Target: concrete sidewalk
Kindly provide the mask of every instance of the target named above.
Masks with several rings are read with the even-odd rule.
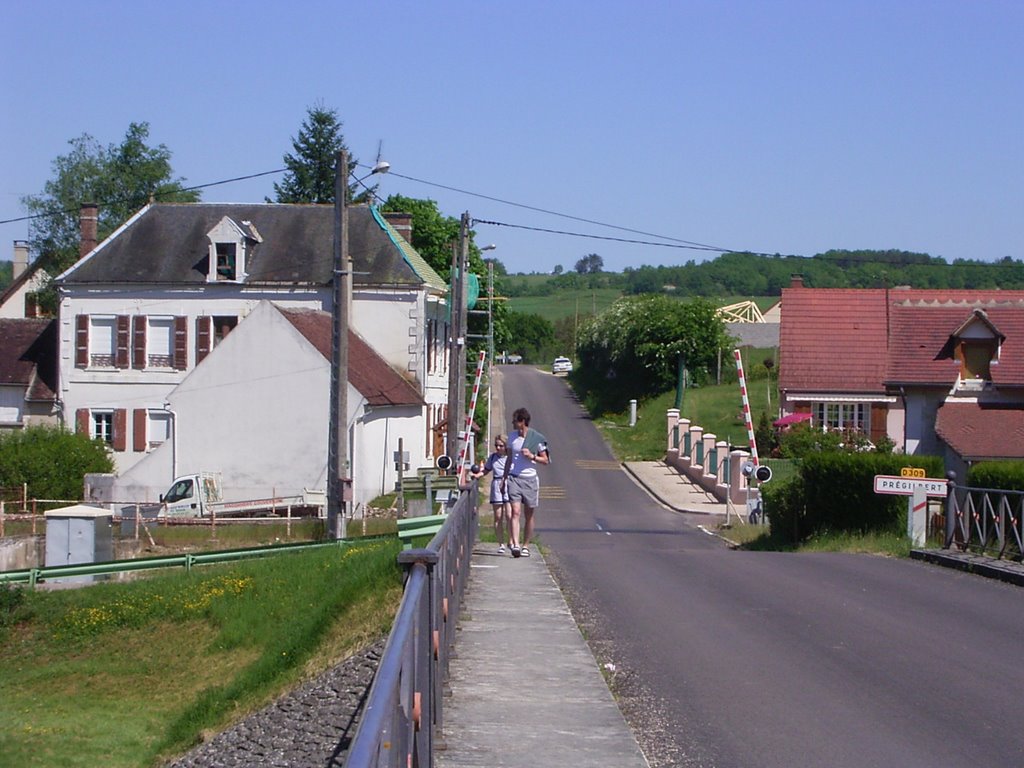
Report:
[[[449,677],[451,695],[445,698],[442,740],[447,747],[435,753],[435,763],[442,768],[493,766],[512,768],[562,768],[566,766],[609,766],[647,768],[648,764],[616,704],[599,669],[539,551],[533,549],[531,557],[515,559],[497,553],[494,543],[478,543],[473,552],[470,577]]]
[[[624,462],[623,467],[630,476],[653,497],[663,505],[678,512],[684,512],[725,516],[727,512],[727,504],[719,501],[712,495],[695,484],[679,471],[662,461]],[[742,505],[739,509],[734,506],[730,514],[744,513]]]

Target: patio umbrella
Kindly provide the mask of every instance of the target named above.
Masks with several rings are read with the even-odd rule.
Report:
[[[811,420],[813,416],[809,413],[792,413],[778,419],[773,422],[773,426],[778,427],[787,426],[802,422]]]

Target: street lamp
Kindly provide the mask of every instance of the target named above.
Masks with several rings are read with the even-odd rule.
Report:
[[[347,413],[348,407],[348,337],[351,309],[351,267],[348,248],[348,223],[347,202],[348,154],[344,149],[336,154],[335,179],[333,267],[331,389],[329,423],[328,474],[327,500],[328,506],[327,525],[329,539],[345,539],[345,504],[350,499],[352,482],[349,472]],[[356,181],[360,183],[374,174],[388,172],[390,165],[379,161],[369,175]]]

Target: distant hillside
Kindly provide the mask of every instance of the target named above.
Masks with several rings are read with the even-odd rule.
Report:
[[[777,297],[798,273],[808,287],[865,288],[904,285],[917,288],[1003,289],[1024,289],[1024,261],[1007,257],[996,261],[958,260],[948,263],[939,256],[894,250],[831,250],[812,257],[727,253],[701,263],[691,262],[678,266],[644,266],[619,273],[601,272],[588,274],[564,273],[559,275],[523,274],[501,276],[496,282],[497,292],[513,300],[514,309],[518,298],[553,296],[572,301],[571,313],[578,297],[581,303],[590,294],[592,306],[615,294],[667,293],[684,297],[699,296],[724,299],[728,297]],[[566,313],[565,306],[556,311]]]

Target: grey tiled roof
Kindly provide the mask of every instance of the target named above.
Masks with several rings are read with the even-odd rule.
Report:
[[[242,204],[203,203],[187,204],[157,203],[145,208],[62,276],[62,282],[70,286],[89,284],[199,284],[207,282],[209,242],[207,235],[226,215],[245,232],[250,228],[242,222],[250,222],[262,241],[252,240],[246,262],[246,284],[273,283],[325,285],[331,282],[333,259],[334,209],[332,205]],[[440,280],[435,273],[425,274],[419,264],[414,267],[403,248],[395,245],[394,231],[367,206],[351,206],[349,210],[349,252],[352,263],[354,285],[427,286],[436,289]]]

